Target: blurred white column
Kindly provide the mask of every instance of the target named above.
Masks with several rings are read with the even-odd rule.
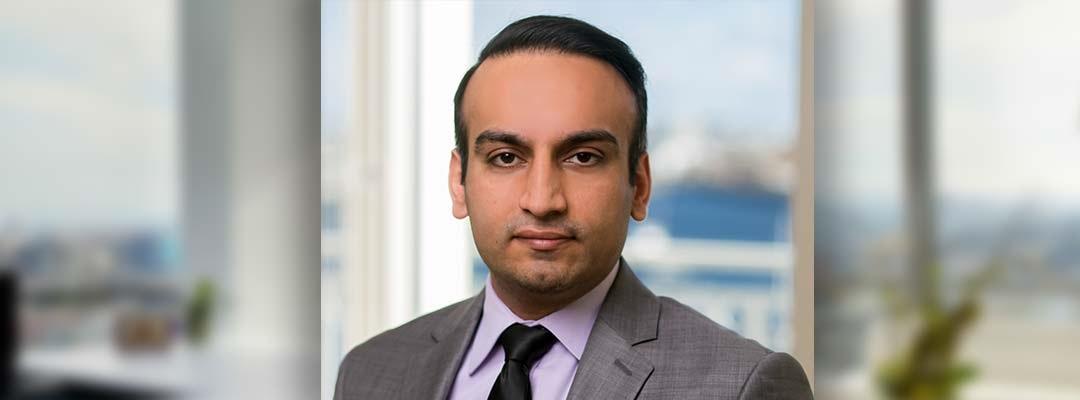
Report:
[[[419,305],[421,313],[432,311],[468,297],[471,272],[468,249],[470,238],[465,224],[452,216],[448,185],[448,169],[450,153],[454,146],[453,99],[458,84],[462,76],[475,59],[472,40],[473,22],[473,6],[471,1],[454,2],[420,2],[419,63],[419,183],[417,188],[419,201],[419,248],[420,253],[418,269]]]
[[[183,227],[188,266],[195,275],[211,275],[219,285],[221,300],[205,365],[197,365],[204,386],[191,395],[201,398],[310,398],[318,391],[319,318],[319,107],[319,4],[301,1],[193,1],[181,2],[183,114]]]
[[[317,311],[319,258],[319,168],[318,126],[319,122],[318,58],[318,8],[295,1],[260,2],[252,0],[237,2],[232,25],[232,61],[229,67],[231,129],[229,174],[231,193],[231,262],[239,345],[249,346],[258,351],[297,352],[318,351],[310,346],[318,336]]]

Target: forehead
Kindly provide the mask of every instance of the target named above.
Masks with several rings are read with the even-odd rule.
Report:
[[[536,142],[555,141],[569,133],[586,130],[605,130],[613,133],[623,147],[628,143],[635,118],[636,109],[634,95],[619,73],[612,67],[604,62],[583,56],[546,52],[525,51],[487,59],[477,69],[467,86],[462,108],[470,142],[483,130],[495,130],[516,132]]]

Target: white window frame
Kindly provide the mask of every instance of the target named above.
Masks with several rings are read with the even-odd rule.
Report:
[[[454,143],[453,110],[452,99],[461,76],[472,63],[472,2],[346,2],[351,50],[347,82],[354,84],[348,102],[347,127],[336,153],[338,171],[328,174],[332,182],[324,182],[323,191],[338,199],[342,220],[340,231],[324,238],[323,247],[332,249],[340,258],[341,268],[336,282],[329,282],[322,295],[333,305],[324,305],[323,316],[340,322],[340,348],[325,361],[322,375],[323,399],[332,397],[338,363],[350,349],[377,334],[472,295],[470,245],[466,222],[453,218],[447,184],[449,159]]]

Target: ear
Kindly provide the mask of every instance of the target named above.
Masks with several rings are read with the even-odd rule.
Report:
[[[460,156],[456,150],[451,150],[451,155],[449,168],[448,181],[450,194],[452,201],[452,213],[455,218],[462,219],[468,216],[467,206],[465,200],[465,187],[463,182],[462,167],[462,161]]]
[[[643,153],[636,164],[636,174],[633,187],[634,192],[631,212],[631,216],[638,221],[644,221],[647,215],[649,201],[651,193],[651,172],[648,153]]]

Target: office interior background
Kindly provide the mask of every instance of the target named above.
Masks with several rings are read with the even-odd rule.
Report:
[[[302,2],[126,0],[86,1],[0,1],[0,273],[3,277],[3,315],[15,318],[1,323],[0,399],[158,399],[312,398],[318,394],[319,122],[319,8]]]
[[[1080,395],[1077,343],[1080,332],[1080,86],[1080,5],[1068,0],[916,1],[883,0],[664,2],[329,1],[0,1],[0,299],[17,324],[2,324],[0,386],[32,398],[298,398],[327,397],[343,352],[369,336],[478,291],[486,273],[470,243],[466,223],[450,217],[444,170],[452,143],[450,94],[483,43],[509,21],[538,12],[578,16],[628,41],[646,67],[651,97],[650,146],[657,182],[649,223],[634,225],[625,255],[652,290],[681,299],[721,323],[777,349],[796,353],[813,378],[818,399],[906,398],[904,390],[951,390],[968,399],[1074,399]],[[918,368],[928,360],[945,360],[950,380]],[[918,352],[913,344],[928,337],[952,338]]]

